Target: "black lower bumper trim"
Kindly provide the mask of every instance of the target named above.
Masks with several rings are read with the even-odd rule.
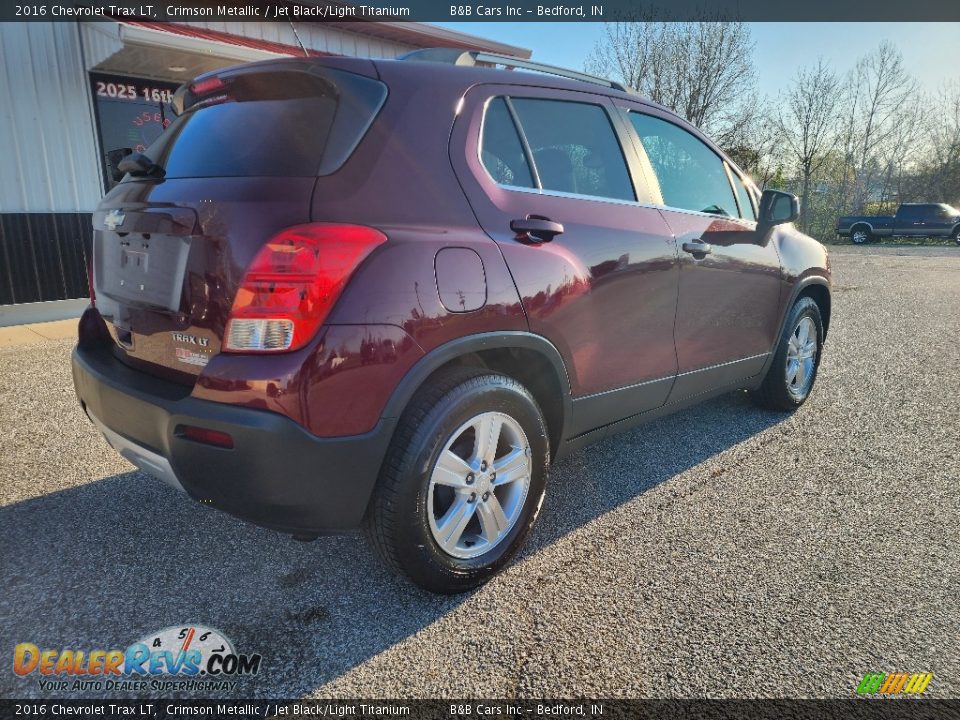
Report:
[[[77,396],[88,412],[109,429],[141,447],[167,459],[183,489],[196,500],[262,526],[297,534],[338,533],[356,529],[361,523],[395,425],[394,419],[382,419],[371,432],[358,436],[319,439],[293,421],[278,414],[192,398],[188,389],[127,367],[104,350],[78,348],[73,351],[72,367]],[[174,435],[177,425],[195,425],[231,434],[235,447],[227,450]]]

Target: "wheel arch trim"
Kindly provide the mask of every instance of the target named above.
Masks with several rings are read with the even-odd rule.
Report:
[[[832,305],[832,296],[830,292],[831,283],[827,277],[817,274],[811,274],[796,281],[784,306],[782,316],[780,320],[774,344],[764,365],[757,377],[761,378],[765,376],[776,354],[777,348],[783,334],[791,310],[802,292],[806,289],[813,286],[820,286],[826,289]],[[826,327],[825,325],[823,341],[826,339]]]
[[[556,347],[546,337],[525,331],[496,331],[470,335],[447,342],[427,352],[403,377],[391,395],[381,415],[382,419],[399,418],[416,392],[432,374],[442,367],[459,358],[482,351],[505,349],[522,349],[537,352],[545,358],[553,369],[560,386],[564,389],[562,401],[563,415],[561,420],[560,437],[566,438],[565,431],[569,423],[572,405],[570,380],[562,357]]]
[[[832,303],[831,283],[826,277],[814,274],[803,278],[795,283],[787,303],[785,306],[783,316],[781,320],[777,337],[778,343],[791,309],[803,291],[813,286],[818,285],[826,289],[828,297],[831,299],[831,309]],[[825,323],[824,340],[826,339],[826,328],[829,324],[829,320]]]

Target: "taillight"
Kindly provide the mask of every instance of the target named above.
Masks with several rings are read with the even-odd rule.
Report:
[[[372,228],[353,225],[314,223],[285,229],[268,241],[259,251],[248,269],[235,299],[226,327],[224,350],[236,352],[279,352],[299,349],[315,335],[355,270],[374,248],[386,241],[386,236]]]

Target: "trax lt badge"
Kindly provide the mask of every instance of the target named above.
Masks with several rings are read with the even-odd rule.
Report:
[[[200,367],[204,367],[208,364],[210,357],[210,350],[208,349],[198,352],[182,347],[175,347],[174,352],[175,356],[179,362]],[[193,345],[203,348],[208,348],[210,343],[209,338],[200,337],[175,331],[170,333],[175,342]]]
[[[125,214],[115,208],[107,214],[104,221],[105,226],[110,230],[114,231],[124,223],[125,219]]]
[[[205,338],[179,332],[171,332],[173,339],[177,342],[195,345],[202,347],[208,347],[210,342],[209,338]]]

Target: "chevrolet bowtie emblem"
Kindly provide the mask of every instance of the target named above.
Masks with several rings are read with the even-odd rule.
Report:
[[[110,230],[114,231],[124,223],[125,215],[121,211],[114,209],[107,214],[104,221],[105,226]]]

